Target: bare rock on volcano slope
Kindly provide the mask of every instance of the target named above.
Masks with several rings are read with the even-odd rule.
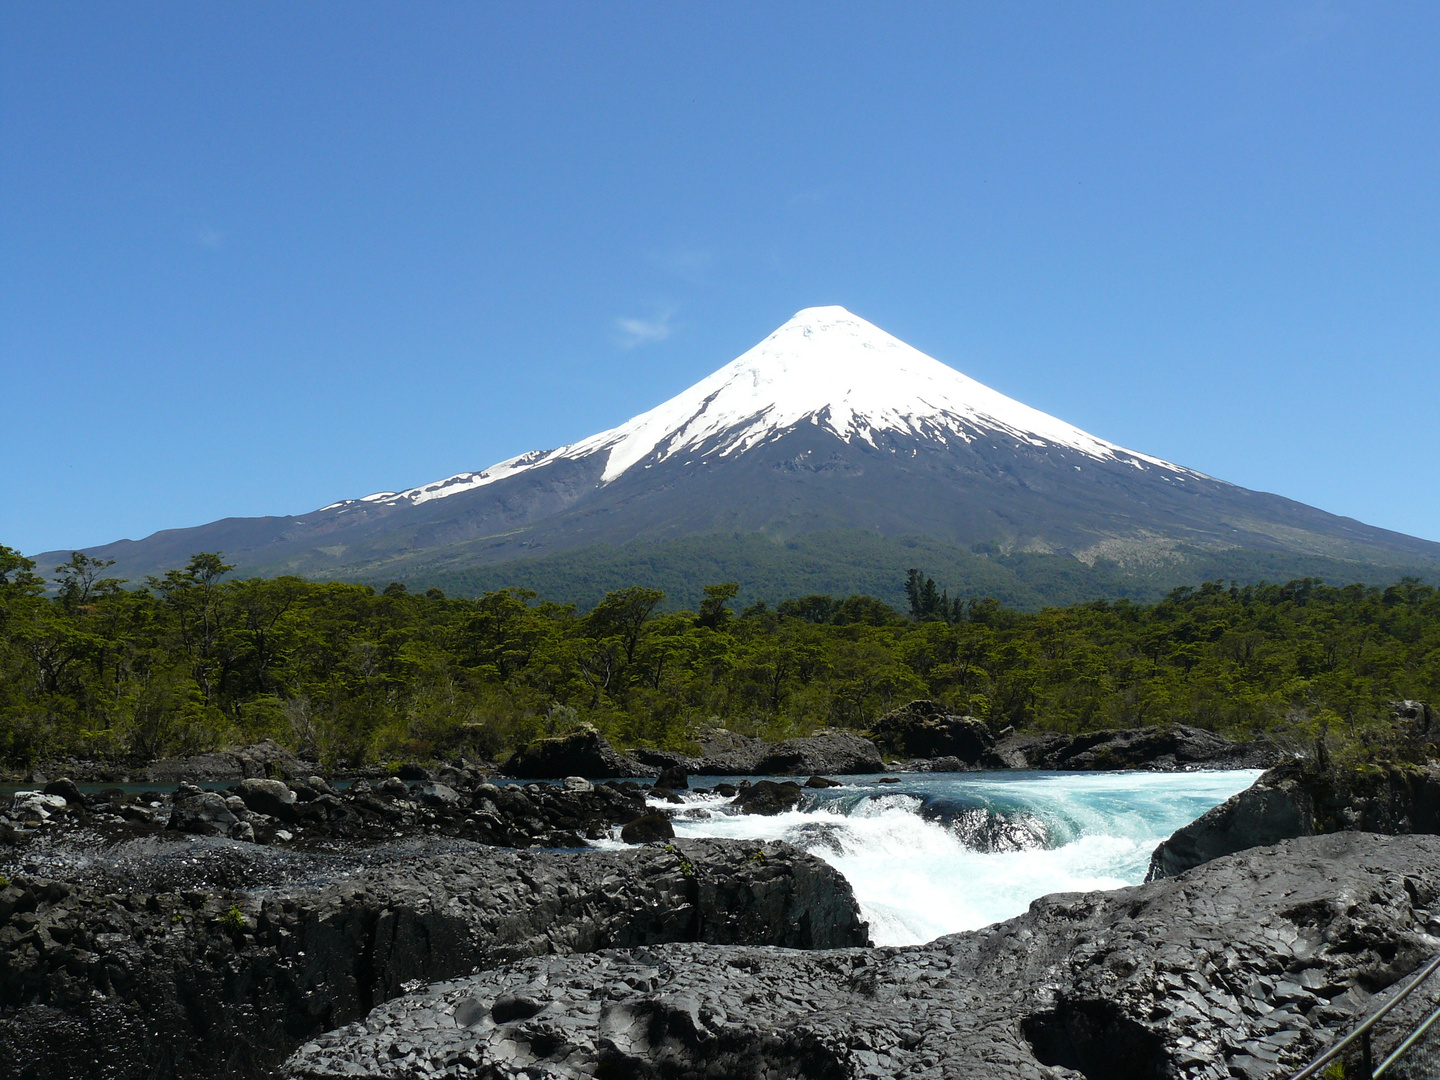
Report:
[[[685,1080],[722,1076],[1024,1080],[1258,1080],[1284,1077],[1330,1042],[1380,994],[1440,950],[1427,928],[1430,907],[1440,895],[1440,838],[1342,835],[1306,838],[1214,861],[1177,879],[1108,892],[1044,896],[1019,918],[921,946],[805,953],[769,948],[676,945],[520,962],[388,1002],[365,1019],[307,1044],[287,1063],[287,1076],[315,1080],[355,1075],[396,1080],[526,1075],[534,1079],[600,1075]],[[526,1000],[524,1016],[500,1003]]]

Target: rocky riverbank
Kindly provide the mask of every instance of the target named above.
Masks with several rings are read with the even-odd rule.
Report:
[[[996,737],[984,722],[974,717],[950,714],[936,701],[916,700],[879,718],[869,735],[888,756],[911,759],[898,765],[900,771],[965,771],[985,769],[1020,769],[1061,771],[1142,769],[1156,771],[1263,768],[1277,763],[1278,749],[1266,741],[1235,744],[1214,732],[1183,725],[1156,726],[1098,731],[1072,735],[1055,732],[1018,732],[1007,728]]]
[[[626,782],[595,785],[578,777],[561,784],[494,785],[472,770],[445,769],[435,778],[414,766],[410,783],[393,776],[375,784],[362,780],[340,791],[318,776],[287,781],[251,777],[218,792],[183,783],[172,792],[127,792],[115,787],[85,794],[68,778],[50,782],[43,790],[17,794],[0,813],[0,841],[21,846],[62,833],[69,843],[93,845],[174,834],[223,836],[248,842],[312,850],[336,850],[339,844],[373,845],[405,837],[446,837],[506,847],[582,847],[588,839],[608,838],[615,829],[645,814],[645,788]]]
[[[357,1022],[302,1046],[286,1067],[293,1078],[567,1077],[604,1076],[687,1078],[733,1076],[834,1078],[983,1077],[987,1080],[1273,1079],[1287,1074],[1333,1040],[1380,995],[1440,949],[1440,839],[1346,833],[1304,838],[1211,861],[1183,876],[1111,892],[1044,896],[1018,919],[915,947],[805,953],[773,948],[672,945],[516,962],[391,1001]]]
[[[859,775],[891,771],[1057,770],[1061,771],[1142,769],[1155,771],[1262,768],[1275,764],[1280,756],[1275,746],[1264,741],[1236,744],[1215,733],[1182,725],[1114,730],[1072,735],[1050,732],[1003,732],[998,738],[977,718],[947,714],[937,702],[915,701],[880,718],[867,736],[831,731],[775,743],[722,730],[707,732],[698,757],[668,751],[636,749],[621,754],[596,729],[586,726],[562,736],[540,740],[513,756],[504,767],[510,775],[527,778],[557,778],[565,775],[655,777],[668,768],[702,776]]]
[[[1341,768],[1322,761],[1307,760],[1291,762],[1266,772],[1252,785],[1180,830],[1158,846],[1152,857],[1150,878],[1172,877],[1219,856],[1286,839],[1345,831],[1362,831],[1391,835],[1440,833],[1440,762],[1421,765],[1401,763],[1368,764]]]
[[[0,865],[9,881],[0,892],[0,1053],[10,1075],[38,1080],[75,1076],[119,1078],[251,1076],[265,1074],[306,1038],[364,1017],[377,1004],[426,984],[524,958],[683,941],[810,949],[863,945],[867,934],[847,882],[826,864],[785,845],[684,840],[621,851],[506,851],[458,840],[413,840],[330,855],[282,851],[224,839],[152,837],[91,849],[72,843],[30,846]]]
[[[579,776],[595,779],[648,779],[670,768],[700,776],[861,775],[885,771],[1064,770],[1159,770],[1265,768],[1277,764],[1281,755],[1270,742],[1233,743],[1214,732],[1182,725],[1153,726],[1076,734],[1003,731],[997,736],[978,718],[950,713],[937,702],[917,699],[880,717],[869,732],[823,730],[811,736],[773,742],[717,728],[701,732],[699,755],[643,748],[619,751],[594,727],[586,724],[563,734],[537,740],[503,761],[404,766],[400,778],[410,782],[427,776],[453,785],[452,777],[474,776],[539,780]],[[269,739],[250,746],[231,747],[186,757],[127,763],[67,760],[42,764],[12,775],[11,780],[42,785],[60,776],[85,784],[214,784],[256,779],[304,780],[320,770]],[[373,766],[345,776],[379,783],[389,774]]]

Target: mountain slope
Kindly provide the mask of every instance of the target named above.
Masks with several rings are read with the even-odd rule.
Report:
[[[1381,530],[1273,495],[1253,492],[1109,442],[987,388],[839,307],[805,309],[754,348],[667,402],[617,427],[559,449],[535,452],[404,492],[380,492],[295,517],[227,520],[88,550],[132,579],[181,563],[195,550],[221,550],[245,572],[382,579],[444,574],[607,545],[715,534],[761,534],[777,540],[820,532],[857,531],[884,537],[921,536],[968,550],[1059,555],[1146,572],[1184,564],[1188,552],[1256,551],[1409,569],[1440,567],[1440,544]]]

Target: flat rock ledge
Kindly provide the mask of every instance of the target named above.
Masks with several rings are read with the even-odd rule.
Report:
[[[671,945],[526,960],[392,1000],[366,1017],[304,1045],[285,1065],[289,1078],[454,1078],[627,1077],[984,1078],[988,1080],[1270,1079],[1285,1076],[1339,1036],[1382,993],[1440,950],[1431,913],[1440,893],[1440,838],[1348,833],[1305,838],[1218,859],[1179,877],[1110,892],[1048,895],[1015,920],[912,948],[852,948],[806,953],[774,948]]]
[[[103,853],[32,856],[31,874],[11,877],[0,895],[0,1073],[35,1080],[60,1077],[161,1078],[269,1075],[299,1044],[332,1027],[361,1019],[378,1003],[426,984],[529,957],[680,941],[821,948],[866,944],[868,934],[848,883],[827,864],[786,844],[692,839],[609,851],[509,851],[458,841],[406,841],[331,857],[270,849],[220,838],[138,840]]]

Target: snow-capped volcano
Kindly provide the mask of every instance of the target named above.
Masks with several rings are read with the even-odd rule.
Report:
[[[1096,461],[1121,462],[1140,468],[1153,465],[1182,477],[1200,474],[1109,442],[997,392],[916,349],[839,306],[805,308],[753,348],[673,398],[619,426],[555,450],[529,452],[477,472],[464,473],[402,492],[381,492],[324,509],[371,503],[420,503],[465,492],[556,461],[605,455],[600,483],[611,483],[636,466],[696,455],[722,458],[752,449],[807,423],[823,428],[847,443],[859,439],[874,447],[878,435],[908,435],[943,443],[957,439],[965,443],[996,434],[1033,446],[1067,448]]]
[[[1075,595],[1064,582],[1079,562],[1105,575],[1148,574],[1151,581],[1196,581],[1194,574],[1286,577],[1347,574],[1349,565],[1440,566],[1440,545],[1366,526],[1272,495],[1252,492],[1112,443],[988,388],[838,306],[804,309],[754,347],[673,398],[619,425],[558,449],[532,451],[490,467],[401,492],[381,492],[292,517],[229,519],[86,550],[91,557],[116,559],[115,573],[133,580],[182,565],[196,551],[220,551],[244,573],[295,573],[328,578],[469,581],[479,568],[528,565],[538,556],[579,560],[578,580],[598,582],[595,566],[613,565],[616,549],[637,541],[672,546],[656,557],[687,582],[697,573],[750,579],[755,590],[766,573],[775,590],[887,589],[902,579],[919,541],[967,574],[981,553],[1058,559],[1038,570],[1056,601]],[[988,590],[1004,568],[988,563],[972,587]],[[635,584],[655,568],[642,551],[639,570],[612,585]],[[852,560],[852,569],[836,577],[835,552]],[[803,553],[811,542],[829,545],[822,559]],[[43,565],[59,565],[69,552],[39,555]],[[740,560],[720,570],[720,552]],[[753,555],[732,555],[746,543]]]

